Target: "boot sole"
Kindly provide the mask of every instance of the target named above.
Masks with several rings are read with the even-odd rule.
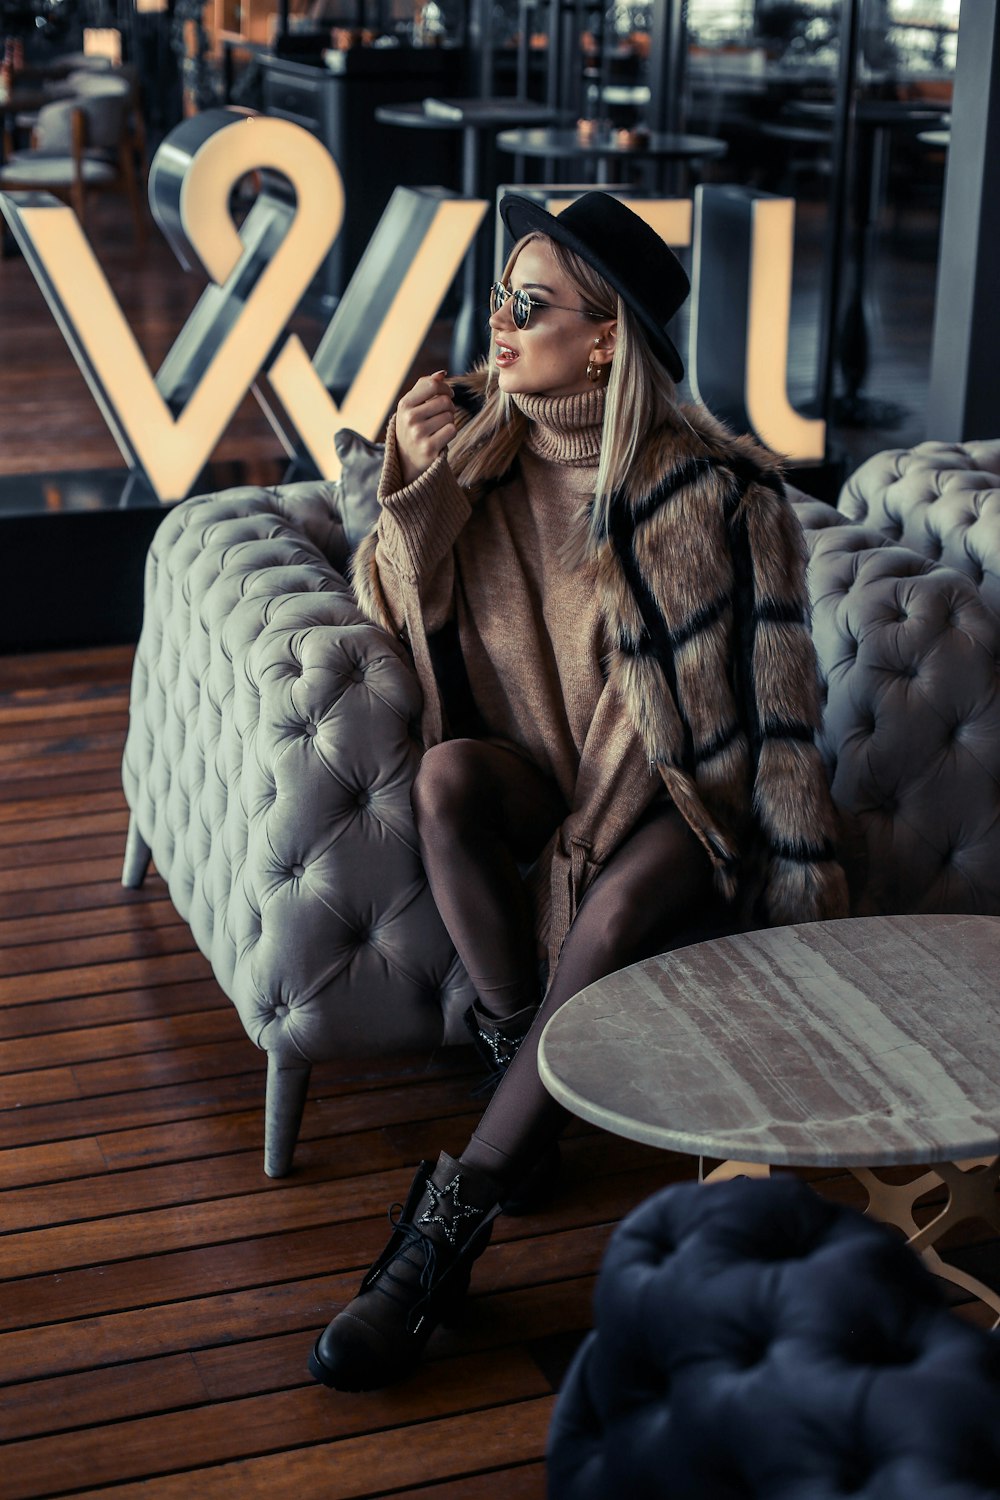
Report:
[[[335,1375],[318,1355],[318,1339],[308,1357],[308,1369],[312,1378],[329,1389],[333,1389],[346,1393],[361,1393],[383,1389],[402,1380],[412,1373],[418,1361],[411,1361],[395,1371],[389,1378],[375,1382],[353,1381]]]

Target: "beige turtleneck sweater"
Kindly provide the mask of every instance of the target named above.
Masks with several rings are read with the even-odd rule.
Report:
[[[473,697],[490,737],[517,749],[556,781],[569,809],[552,862],[554,907],[566,904],[558,886],[560,861],[571,858],[574,825],[602,828],[602,847],[588,848],[588,857],[602,864],[660,788],[619,699],[605,683],[602,667],[606,644],[590,565],[569,567],[560,553],[581,508],[594,491],[605,393],[597,388],[569,397],[515,396],[530,423],[514,476],[472,504],[442,456],[412,483],[403,486],[391,421],[381,482],[376,564],[385,600],[399,628],[406,627],[425,691],[424,734],[429,744],[441,736],[440,706],[428,701],[426,636],[454,618]]]
[[[520,473],[514,481],[487,494],[456,532],[452,516],[443,513],[434,541],[453,540],[453,558],[427,573],[418,565],[427,537],[410,525],[414,503],[439,497],[445,476],[430,470],[402,490],[383,495],[383,538],[388,556],[404,552],[420,579],[425,625],[429,631],[454,612],[473,698],[489,735],[521,751],[556,781],[568,806],[572,803],[581,753],[604,683],[600,666],[605,647],[594,591],[585,569],[570,570],[560,559],[560,550],[582,505],[594,492],[605,391],[596,389],[571,397],[514,397],[531,424],[519,457]]]

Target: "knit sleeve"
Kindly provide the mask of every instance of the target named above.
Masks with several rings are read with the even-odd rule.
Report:
[[[394,634],[401,634],[419,660],[426,634],[440,628],[452,615],[455,577],[453,543],[472,513],[466,493],[458,486],[443,454],[410,485],[402,484],[393,416],[389,423],[378,495],[381,513],[374,529],[359,545],[352,560],[351,579],[358,602],[366,616]]]
[[[412,582],[426,579],[447,555],[472,513],[468,495],[457,483],[444,453],[440,454],[431,466],[409,484],[403,484],[395,435],[394,415],[388,424],[385,454],[378,495],[381,510],[378,525],[380,558],[403,579]]]

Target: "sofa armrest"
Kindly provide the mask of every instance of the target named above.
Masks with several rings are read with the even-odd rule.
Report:
[[[429,894],[413,830],[408,788],[422,749],[415,735],[422,702],[416,677],[402,644],[362,618],[349,588],[319,549],[330,512],[325,495],[297,485],[277,491],[235,491],[178,505],[157,531],[147,562],[145,617],[133,671],[129,728],[122,779],[136,826],[224,991],[233,999],[250,1036],[282,1064],[297,1065],[339,1053],[434,1047],[461,1035],[460,1021],[472,993]]]
[[[345,524],[341,483],[318,480],[308,480],[274,487],[270,491],[276,511],[318,548],[329,563],[340,573],[346,576],[349,555],[352,549]]]
[[[848,524],[848,518],[831,505],[810,495],[794,486],[785,483],[786,493],[791,503],[794,512],[804,530],[820,530],[828,527]]]
[[[350,548],[344,521],[340,482],[309,480],[271,487],[245,486],[194,496],[172,507],[157,530],[150,552],[157,557],[172,553],[171,566],[176,573],[191,563],[195,551],[205,545],[216,557],[221,543],[217,527],[227,522],[247,521],[250,528],[237,533],[244,539],[286,536],[306,544],[340,575],[346,574]],[[175,546],[181,550],[173,557]]]
[[[225,800],[232,771],[231,746],[223,742],[222,731],[246,654],[280,597],[332,595],[329,608],[343,624],[362,622],[348,585],[301,526],[288,523],[278,511],[274,491],[249,488],[190,499],[171,509],[158,528],[146,558],[143,623],[133,665],[129,727],[123,762],[123,786],[131,811],[182,916],[189,918],[194,866],[209,853],[209,837],[217,825],[216,807]],[[309,522],[313,535],[325,535],[330,512]]]
[[[213,944],[213,964],[233,963],[232,992],[249,1035],[269,1052],[315,1058],[330,1054],[331,1037],[353,1053],[435,1047],[442,1039],[442,1014],[454,1039],[461,1035],[456,1024],[473,997],[427,886],[413,824],[409,790],[422,752],[419,737],[421,697],[415,675],[398,642],[365,621],[345,622],[332,597],[297,595],[273,600],[266,624],[242,653],[243,669],[236,677],[219,880],[229,879],[229,892],[205,889],[202,909],[191,921],[217,924],[224,911],[226,932],[204,934]],[[377,1002],[387,993],[393,996],[391,1012]],[[335,995],[336,1025],[331,1026],[331,995]],[[209,851],[205,878],[210,881],[213,851]],[[229,644],[243,627],[235,620]]]

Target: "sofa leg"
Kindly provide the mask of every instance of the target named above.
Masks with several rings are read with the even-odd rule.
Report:
[[[266,1092],[264,1171],[270,1177],[284,1176],[290,1171],[307,1095],[311,1068],[309,1063],[290,1065],[280,1062],[275,1054],[268,1053]]]
[[[134,813],[129,820],[121,881],[122,885],[127,888],[138,888],[142,886],[151,858],[151,850],[139,834]]]

